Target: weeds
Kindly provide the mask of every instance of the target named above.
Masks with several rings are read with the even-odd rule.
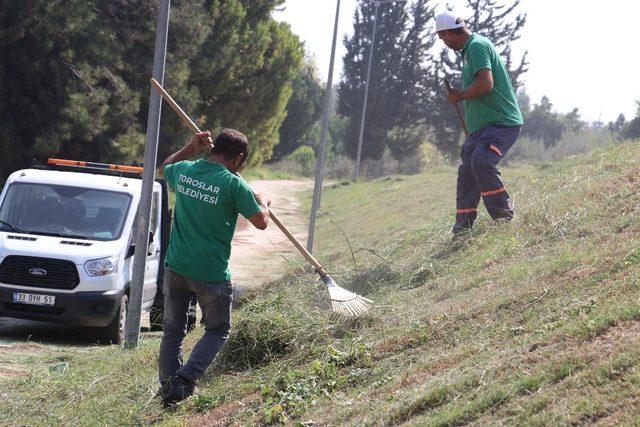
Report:
[[[335,391],[349,385],[355,385],[366,377],[366,368],[370,367],[371,361],[369,353],[365,346],[360,344],[352,347],[347,351],[340,351],[332,347],[328,348],[328,356],[323,360],[314,360],[307,369],[288,371],[279,376],[272,382],[263,386],[261,394],[265,401],[262,413],[264,422],[271,424],[276,423],[283,423],[299,417],[309,406],[314,404],[314,398],[328,396]]]

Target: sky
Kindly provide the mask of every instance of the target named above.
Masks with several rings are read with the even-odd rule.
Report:
[[[640,14],[640,0],[615,0],[599,1],[577,0],[521,0],[520,11],[528,13],[527,23],[522,31],[522,38],[513,45],[516,53],[528,51],[530,66],[525,78],[525,86],[533,104],[538,102],[543,95],[548,96],[557,111],[565,113],[578,106],[583,121],[614,121],[623,112],[628,120],[634,117],[636,111],[635,100],[640,100],[640,56],[637,49],[638,34],[633,23]],[[321,78],[326,80],[328,74],[333,26],[335,18],[336,0],[285,0],[285,11],[273,13],[275,18],[289,23],[293,31],[304,41],[307,51],[315,59]],[[342,68],[343,36],[353,32],[352,20],[357,0],[341,0],[339,36],[334,83],[340,79]],[[447,3],[464,16],[464,0],[448,0]]]

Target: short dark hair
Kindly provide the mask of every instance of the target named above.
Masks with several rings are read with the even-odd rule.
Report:
[[[223,129],[216,137],[213,145],[211,149],[211,155],[222,155],[226,160],[230,160],[241,154],[244,154],[244,160],[246,160],[250,153],[250,146],[247,137],[242,133],[233,129]]]

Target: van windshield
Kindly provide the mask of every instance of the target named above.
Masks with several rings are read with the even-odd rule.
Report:
[[[77,187],[35,183],[12,183],[8,189],[0,210],[0,231],[11,231],[20,230],[26,233],[103,241],[114,240],[120,238],[131,200],[131,195],[124,193]]]

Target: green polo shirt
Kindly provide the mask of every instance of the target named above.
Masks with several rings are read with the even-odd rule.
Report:
[[[490,69],[493,76],[494,85],[492,91],[480,98],[464,101],[465,117],[469,131],[473,132],[489,125],[518,126],[523,124],[523,120],[507,70],[491,41],[485,37],[475,34],[471,34],[461,51],[463,62],[462,75],[464,88],[467,89],[474,82],[477,72],[483,69]]]
[[[195,161],[184,161],[166,166],[164,170],[164,176],[169,185],[176,191],[176,198],[174,216],[165,264],[174,272],[194,279],[215,282],[230,280],[231,276],[228,266],[231,250],[231,244],[239,212],[247,219],[261,211],[250,188],[243,180],[218,163],[202,159]]]

